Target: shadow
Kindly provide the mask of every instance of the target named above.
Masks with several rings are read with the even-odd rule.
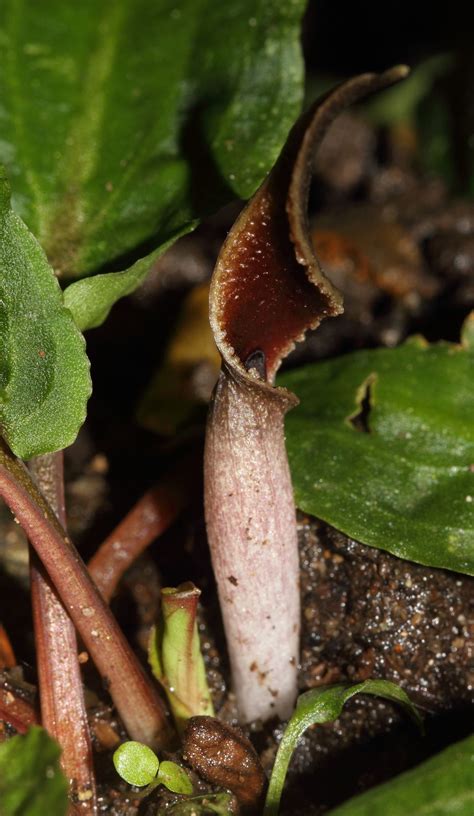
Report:
[[[201,217],[205,217],[215,212],[225,202],[235,199],[236,195],[223,177],[211,151],[209,134],[205,119],[205,113],[209,114],[205,99],[201,101],[190,109],[181,131],[180,152],[186,159],[190,173],[189,177],[188,198],[191,202],[192,210],[199,213]]]
[[[338,752],[325,756],[324,749],[318,754],[312,745],[305,746],[304,738],[294,757],[294,767],[298,774],[290,774],[286,785],[281,816],[294,816],[304,813],[308,816],[317,816],[331,810],[351,798],[377,785],[381,784],[418,765],[457,741],[467,737],[472,732],[472,714],[466,706],[458,710],[442,713],[425,720],[426,736],[418,735],[409,723],[402,723],[390,733],[379,735],[371,739],[355,740]],[[314,730],[315,738],[320,727]],[[285,802],[292,804],[285,809]],[[311,756],[311,767],[307,766]]]

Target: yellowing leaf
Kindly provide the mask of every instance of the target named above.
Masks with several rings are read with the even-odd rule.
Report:
[[[220,355],[215,345],[209,323],[209,284],[205,283],[194,288],[186,298],[175,331],[165,355],[163,363],[157,371],[145,393],[139,408],[139,420],[144,426],[161,434],[172,434],[181,426],[199,417],[201,408],[207,404],[216,381],[220,367]]]

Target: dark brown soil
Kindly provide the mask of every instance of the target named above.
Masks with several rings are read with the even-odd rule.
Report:
[[[351,701],[337,723],[308,731],[297,751],[287,792],[287,814],[319,814],[350,796],[399,772],[438,750],[443,745],[469,734],[473,727],[474,679],[474,579],[413,564],[355,542],[326,525],[309,518],[302,518],[300,525],[302,577],[303,635],[300,685],[302,689],[342,681],[359,682],[368,678],[382,678],[400,683],[418,705],[425,716],[427,735],[423,738],[394,706],[367,697]]]

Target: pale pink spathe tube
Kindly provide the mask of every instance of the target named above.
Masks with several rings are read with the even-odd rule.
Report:
[[[300,617],[299,574],[295,511],[284,441],[284,414],[298,402],[293,394],[272,385],[281,361],[309,328],[316,328],[324,317],[338,315],[342,310],[341,297],[322,272],[313,251],[307,225],[307,203],[314,153],[334,118],[347,105],[406,76],[408,70],[402,66],[378,75],[366,74],[344,83],[317,103],[297,121],[273,170],[238,218],[221,251],[213,277],[210,296],[210,321],[223,364],[208,420],[205,455],[205,497],[208,537],[218,588],[240,718],[244,722],[273,716],[288,717],[296,699]]]

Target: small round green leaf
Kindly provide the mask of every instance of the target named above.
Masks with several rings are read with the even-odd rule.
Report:
[[[173,762],[169,761],[163,761],[160,766],[158,777],[158,782],[162,784],[171,791],[175,793],[189,795],[193,793],[193,787],[188,775],[180,766]]]
[[[122,744],[114,753],[113,760],[117,773],[128,783],[135,786],[142,787],[151,783],[156,777],[160,764],[157,756],[148,746],[136,741],[129,741]]]

